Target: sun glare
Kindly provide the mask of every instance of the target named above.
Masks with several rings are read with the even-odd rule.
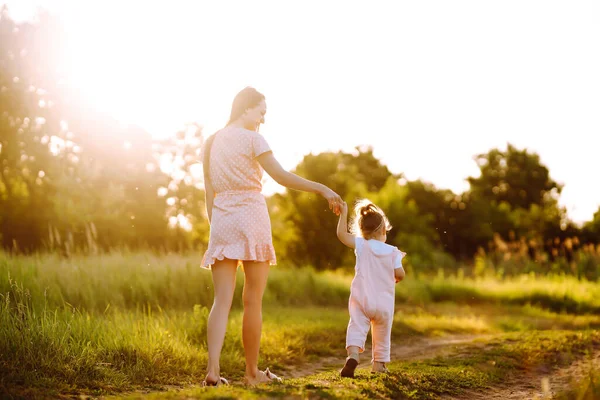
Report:
[[[394,3],[381,7],[351,7],[339,2],[226,2],[178,2],[171,4],[132,1],[78,2],[22,0],[7,2],[21,18],[39,5],[49,8],[63,21],[68,42],[61,66],[68,84],[77,89],[90,105],[124,123],[140,126],[158,139],[171,136],[187,123],[200,122],[206,136],[225,126],[233,97],[241,88],[251,84],[266,94],[269,112],[261,130],[284,168],[292,170],[305,154],[333,150],[351,151],[356,145],[373,144],[377,157],[396,173],[404,173],[408,179],[423,179],[456,191],[466,189],[465,177],[478,172],[472,157],[491,148],[505,146],[507,142],[539,152],[555,176],[564,183],[570,211],[577,211],[577,220],[591,217],[597,206],[600,189],[581,179],[582,160],[593,158],[597,143],[597,118],[600,56],[588,50],[596,46],[600,31],[587,2],[564,3],[533,1],[505,6],[497,3],[463,2],[457,6],[439,1],[426,6],[419,3]],[[158,168],[167,173],[174,169],[163,159]],[[570,142],[540,139],[569,136]],[[267,180],[268,193],[281,188]],[[47,100],[41,100],[39,106],[48,109]],[[390,138],[400,141],[401,147],[392,144]],[[305,29],[306,21],[311,21],[311,29]],[[480,17],[471,18],[470,10]]]
[[[199,97],[210,97],[215,87],[204,84],[202,96],[192,89],[191,82],[198,79],[203,64],[208,62],[202,53],[194,48],[190,35],[182,35],[179,19],[163,18],[160,7],[144,6],[142,18],[139,3],[119,3],[117,13],[113,8],[96,5],[74,5],[60,10],[68,42],[62,61],[66,82],[81,92],[87,102],[97,109],[111,114],[122,122],[139,124],[156,136],[172,135],[182,124],[198,119],[200,112],[196,107]]]

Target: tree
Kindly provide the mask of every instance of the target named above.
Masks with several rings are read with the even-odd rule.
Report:
[[[470,189],[473,195],[498,203],[506,202],[513,208],[527,209],[534,204],[542,206],[551,198],[558,197],[563,187],[551,179],[548,168],[542,164],[537,154],[529,152],[525,149],[520,151],[509,143],[505,152],[495,148],[484,154],[479,154],[475,158],[481,172],[479,177],[469,177]]]
[[[69,163],[68,154],[63,157],[54,157],[51,150],[57,144],[50,139],[60,132],[60,127],[52,117],[52,102],[49,98],[47,90],[40,86],[47,77],[31,73],[34,69],[29,60],[40,55],[33,51],[40,47],[36,27],[27,24],[17,25],[9,18],[7,7],[3,7],[0,12],[0,215],[2,244],[4,248],[24,250],[28,251],[39,247],[44,239],[44,233],[54,216],[51,199],[56,190],[56,184],[51,178],[60,168],[61,163]],[[48,26],[40,23],[40,29],[44,29]]]
[[[482,215],[491,225],[493,232],[500,234],[503,238],[508,239],[512,237],[544,242],[555,238],[563,228],[567,226],[566,211],[558,206],[558,200],[562,187],[550,177],[549,169],[542,164],[538,155],[524,150],[520,150],[508,143],[506,151],[494,149],[485,154],[481,154],[475,157],[481,172],[479,178],[469,177],[470,189],[470,195],[473,202],[488,203],[486,214]]]
[[[366,196],[383,210],[391,223],[392,229],[387,235],[387,242],[407,253],[410,265],[425,268],[436,267],[436,255],[442,252],[440,245],[440,235],[435,226],[435,214],[428,212],[423,212],[411,192],[410,183],[400,184],[396,177],[389,177],[384,187],[375,192],[366,194]]]
[[[473,201],[469,193],[457,194],[447,189],[438,189],[432,184],[418,180],[407,182],[407,198],[413,201],[422,216],[428,216],[431,226],[438,235],[433,239],[433,243],[456,258],[468,259],[476,252],[477,248],[491,239],[493,233],[490,229],[493,211],[489,209],[489,203],[485,204]]]
[[[125,126],[87,106],[76,93],[68,91],[62,84],[56,61],[64,40],[59,25],[49,16],[41,14],[35,24],[16,24],[9,18],[7,10],[3,8],[0,19],[0,232],[3,247],[24,250],[59,247],[68,252],[73,247],[89,248],[98,244],[105,248],[121,245],[133,246],[148,245],[162,248],[168,235],[165,200],[157,196],[157,189],[168,184],[167,177],[154,163],[152,139],[148,133],[134,126]]]
[[[159,188],[159,196],[165,199],[167,206],[166,214],[175,239],[179,248],[184,247],[188,248],[200,244],[205,246],[208,242],[209,228],[207,216],[205,210],[203,173],[200,158],[200,150],[203,143],[202,127],[194,122],[186,125],[173,136],[158,142],[155,147],[154,155],[161,169],[168,177],[168,181],[165,186]]]
[[[596,244],[600,244],[600,206],[594,214],[592,220],[585,223],[582,229],[582,234],[584,242],[589,243]]]

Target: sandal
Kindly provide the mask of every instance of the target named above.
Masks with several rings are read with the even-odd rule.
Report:
[[[354,374],[355,370],[359,363],[357,360],[351,357],[348,357],[344,366],[340,371],[341,378],[342,377],[354,378]]]
[[[266,368],[266,370],[264,372],[267,377],[272,381],[277,381],[275,382],[281,383],[282,382],[282,378],[276,375],[269,370],[269,368]]]
[[[225,378],[221,377],[219,377],[219,380],[215,382],[211,381],[204,380],[202,383],[203,388],[204,387],[211,386],[217,387],[218,386],[225,385],[225,386],[229,385],[229,383]]]
[[[263,383],[267,383],[276,382],[280,383],[282,382],[282,378],[278,376],[273,373],[268,368],[264,371],[258,371],[257,379],[253,382],[250,382],[246,377],[246,383],[251,386],[252,386]]]

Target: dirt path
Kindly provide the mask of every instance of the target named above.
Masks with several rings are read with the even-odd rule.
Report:
[[[554,369],[543,365],[532,371],[514,376],[499,386],[477,391],[469,391],[458,397],[448,396],[442,398],[458,400],[523,400],[530,399],[545,400],[569,388],[572,382],[582,380],[592,368],[596,370],[600,370],[600,350],[596,350],[591,356],[576,360],[568,366]],[[479,347],[484,351],[487,345],[486,341],[494,335],[456,335],[439,338],[414,338],[392,347],[392,359],[412,361],[459,353],[462,347],[469,345]],[[316,362],[291,369],[282,374],[286,378],[295,378],[307,376],[323,371],[328,371],[340,369],[345,361],[344,356],[323,358]],[[365,369],[370,368],[370,347],[363,354],[359,369]]]
[[[570,388],[572,382],[579,382],[586,377],[591,369],[600,370],[600,350],[596,350],[592,355],[577,360],[565,367],[553,369],[547,366],[540,366],[536,370],[516,376],[510,379],[502,385],[497,387],[487,389],[484,391],[471,391],[459,397],[448,397],[448,399],[465,400],[527,400],[531,399],[542,400],[550,399],[557,394]]]
[[[415,360],[424,359],[455,352],[457,348],[462,345],[471,344],[478,339],[486,338],[491,336],[485,335],[454,335],[437,338],[411,338],[403,343],[392,346],[392,352],[391,356],[392,360]],[[343,365],[345,361],[345,355],[342,349],[339,357],[329,357],[323,358],[315,362],[292,368],[282,374],[285,378],[297,378],[311,375],[325,370],[340,369]],[[361,363],[358,368],[363,369],[370,368],[371,351],[370,344],[367,344],[365,351],[361,356]]]
[[[596,348],[594,353],[590,356],[578,359],[569,365],[561,368],[554,368],[543,365],[534,370],[514,376],[497,386],[480,390],[470,390],[459,396],[442,396],[442,399],[455,400],[549,400],[554,395],[568,389],[573,381],[579,381],[585,377],[591,369],[600,370],[600,349]],[[489,339],[495,335],[455,335],[436,338],[411,338],[392,347],[392,360],[400,360],[413,361],[427,359],[451,354],[459,356],[468,345],[469,351],[478,346],[482,352],[489,346]],[[330,357],[322,358],[315,362],[293,367],[286,371],[281,371],[281,376],[285,379],[309,376],[319,372],[337,370],[341,368],[345,360],[342,349],[340,357]],[[363,369],[370,368],[370,359],[371,351],[368,347],[363,354],[361,363],[358,368]],[[152,390],[136,391],[142,395],[150,394]],[[176,392],[184,388],[178,386],[174,386],[169,388]],[[241,382],[230,382],[234,384],[241,384]]]

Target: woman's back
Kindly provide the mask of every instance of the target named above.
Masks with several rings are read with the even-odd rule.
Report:
[[[262,179],[263,171],[256,157],[271,150],[264,138],[259,133],[237,127],[227,127],[216,133],[210,152],[210,177],[212,185],[216,193],[231,191],[253,191],[260,192],[262,188]]]

